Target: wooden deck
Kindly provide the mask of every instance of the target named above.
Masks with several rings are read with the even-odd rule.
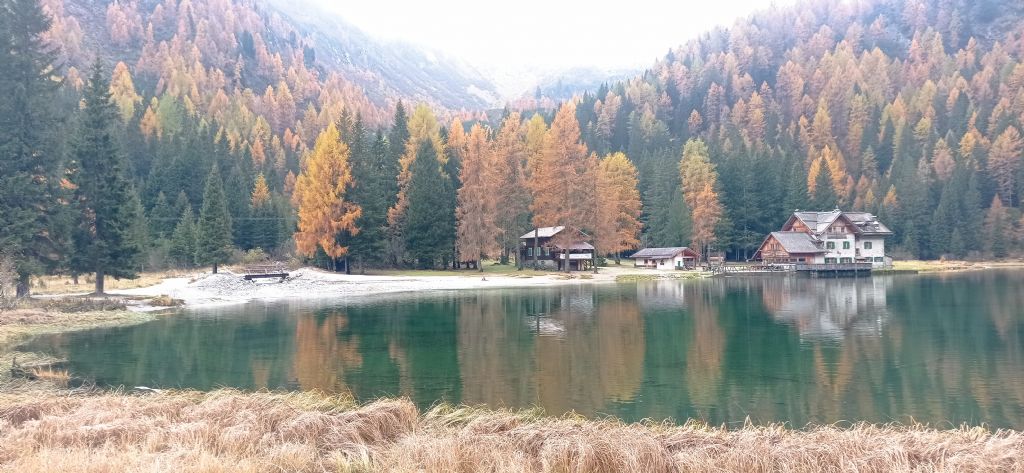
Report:
[[[873,263],[834,263],[832,264],[798,264],[794,267],[797,272],[806,273],[815,276],[853,276],[870,275],[873,268]]]

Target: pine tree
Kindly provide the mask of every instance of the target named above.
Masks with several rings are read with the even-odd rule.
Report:
[[[348,248],[340,243],[346,238],[360,233],[356,223],[362,212],[359,206],[351,201],[348,194],[353,183],[348,147],[340,138],[340,134],[333,122],[317,139],[314,149],[304,162],[303,169],[297,180],[294,197],[298,204],[299,223],[295,238],[297,251],[311,258],[320,248],[330,258],[335,268],[338,260],[348,254]]]
[[[223,182],[216,164],[207,178],[205,191],[203,195],[203,202],[197,226],[196,255],[196,263],[200,265],[212,265],[212,273],[217,274],[219,265],[228,261],[231,257],[233,248],[232,221],[225,198]]]
[[[457,248],[461,261],[474,263],[482,273],[481,258],[494,255],[497,248],[497,237],[499,230],[495,222],[498,205],[497,198],[499,176],[496,173],[496,163],[493,162],[494,154],[485,130],[478,124],[472,128],[465,145],[460,173],[461,186],[457,194]]]
[[[449,251],[454,235],[445,215],[447,208],[446,196],[437,190],[446,188],[448,179],[441,169],[435,146],[429,141],[422,141],[415,157],[409,168],[410,177],[408,185],[408,206],[406,216],[404,236],[406,247],[410,255],[417,263],[420,268],[432,268]]]
[[[377,132],[372,144],[368,148],[364,145],[362,151],[352,153],[352,171],[356,186],[352,196],[353,201],[363,210],[357,224],[361,232],[352,239],[350,252],[363,268],[367,263],[378,259],[383,255],[387,247],[386,235],[387,213],[388,204],[392,196],[386,194],[395,181],[395,177],[390,175],[387,164],[390,160],[387,142],[381,132]],[[361,128],[361,122],[357,122],[357,127]]]
[[[249,240],[253,248],[259,248],[269,251],[277,247],[280,241],[278,214],[272,200],[270,191],[264,176],[261,172],[255,180],[250,198],[250,218],[252,223],[250,229]]]
[[[986,215],[984,227],[985,231],[985,239],[987,243],[987,248],[994,258],[1002,258],[1007,255],[1009,246],[1009,218],[1006,209],[998,195],[993,200],[991,205]]]
[[[172,235],[170,244],[169,255],[176,265],[186,268],[194,267],[196,258],[197,231],[194,214],[191,207],[186,207],[182,213]]]
[[[133,226],[137,217],[129,183],[125,176],[123,158],[115,138],[113,128],[118,119],[118,111],[111,99],[108,82],[101,66],[97,60],[84,95],[84,105],[80,127],[74,143],[72,181],[75,185],[75,207],[80,216],[75,237],[75,255],[72,268],[80,272],[90,271],[95,273],[95,294],[104,294],[105,277],[109,275],[115,278],[136,278],[137,263],[141,248],[137,236],[133,234]]]
[[[178,216],[180,216],[180,212],[176,213],[167,200],[166,196],[163,191],[159,191],[155,203],[150,211],[150,219],[152,235],[155,239],[169,238],[175,227]]]
[[[811,169],[811,173],[808,178],[812,182],[811,195],[811,203],[815,210],[820,211],[829,211],[838,207],[838,199],[833,184],[831,169],[824,157],[815,161]]]
[[[18,275],[17,296],[29,295],[29,277],[56,266],[63,245],[61,232],[54,231],[63,208],[58,204],[59,162],[57,127],[58,119],[53,109],[59,84],[51,78],[56,72],[56,52],[43,38],[52,25],[39,0],[8,0],[0,4],[0,90],[4,91],[0,96],[0,229],[0,248],[13,257]]]

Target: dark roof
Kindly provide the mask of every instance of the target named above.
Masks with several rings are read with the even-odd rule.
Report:
[[[564,230],[565,226],[557,226],[555,227],[544,227],[536,229],[537,234],[535,236],[535,231],[533,230],[526,234],[519,239],[532,239],[536,236],[538,238],[550,238]]]
[[[673,258],[680,253],[691,252],[695,253],[687,247],[671,247],[669,248],[646,248],[639,251],[630,256],[631,259],[650,258],[654,259],[659,258]]]
[[[770,235],[777,240],[787,253],[794,254],[823,253],[827,252],[817,246],[817,245],[807,233],[790,231],[791,232],[774,232]]]
[[[828,212],[802,211],[795,212],[794,216],[800,220],[814,233],[819,235],[826,231],[833,222],[841,216],[845,218],[855,225],[860,233],[871,235],[892,235],[891,230],[879,221],[876,216],[866,212],[845,212],[838,209]]]

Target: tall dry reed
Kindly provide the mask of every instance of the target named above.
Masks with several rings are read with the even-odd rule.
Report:
[[[441,406],[422,413],[408,400],[383,400],[361,405],[346,397],[309,393],[173,392],[145,395],[110,393],[78,395],[49,391],[0,393],[0,472],[326,472],[385,471],[410,472],[622,472],[743,471],[847,472],[918,471],[1024,471],[1024,433],[970,428],[939,430],[918,426],[878,426],[862,424],[846,428],[827,427],[793,430],[778,426],[752,426],[731,430],[691,422],[684,425],[626,424],[610,420],[594,421],[573,417],[550,418],[531,411],[515,412]]]

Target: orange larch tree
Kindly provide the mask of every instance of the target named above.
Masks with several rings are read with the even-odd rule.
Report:
[[[716,190],[718,175],[714,165],[710,161],[708,146],[701,140],[691,140],[686,143],[680,167],[683,193],[684,199],[692,214],[692,244],[702,255],[706,255],[707,250],[716,239],[715,231],[721,218],[723,210]]]
[[[502,263],[507,265],[509,256],[518,249],[519,237],[528,227],[530,195],[527,185],[527,168],[529,156],[520,114],[514,111],[504,120],[496,138],[493,149],[494,155],[493,163],[498,181],[496,199],[498,203],[496,211],[496,223],[498,227]],[[517,256],[517,265],[522,268],[522,263]]]
[[[339,245],[338,238],[342,233],[357,234],[359,230],[355,223],[362,213],[361,208],[346,199],[346,193],[353,182],[349,160],[348,146],[340,140],[340,133],[332,122],[318,138],[311,154],[304,160],[302,172],[296,180],[294,200],[298,203],[298,231],[294,236],[298,253],[312,257],[319,247],[335,262],[347,254],[347,247]]]
[[[641,228],[640,216],[642,211],[640,194],[638,190],[638,172],[636,168],[624,153],[619,152],[607,156],[601,160],[598,170],[597,189],[597,214],[595,224],[595,246],[599,254],[613,254],[617,265],[620,261],[620,252],[638,247]]]
[[[473,126],[463,148],[460,178],[462,186],[458,189],[456,214],[457,222],[457,235],[456,244],[459,255],[464,262],[473,262],[479,270],[484,271],[480,261],[485,257],[492,256],[496,253],[498,230],[496,219],[498,178],[493,161],[493,150],[485,129],[478,124]]]

